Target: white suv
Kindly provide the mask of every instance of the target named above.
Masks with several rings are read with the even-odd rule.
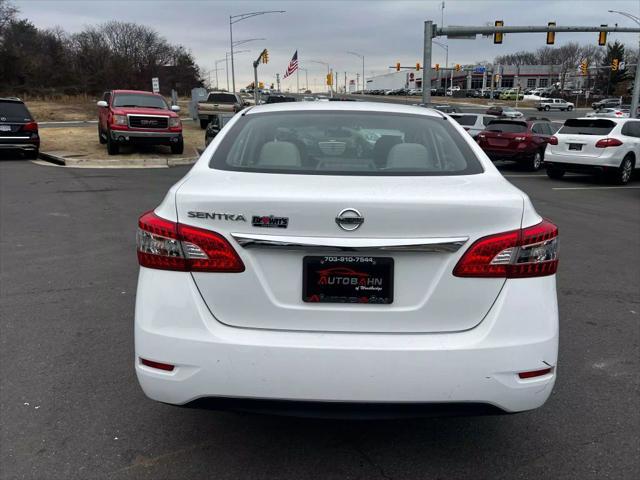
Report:
[[[640,119],[590,118],[569,119],[557,133],[551,137],[545,152],[545,161],[548,176],[555,179],[561,178],[566,171],[579,172],[604,173],[617,183],[624,184],[629,182],[634,168],[638,168],[640,156]]]
[[[555,98],[551,98],[549,99],[544,99],[539,102],[537,107],[538,111],[548,111],[554,109],[562,111],[570,111],[576,108],[574,104],[563,99]]]

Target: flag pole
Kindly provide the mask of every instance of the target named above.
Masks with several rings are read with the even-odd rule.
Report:
[[[300,63],[300,59],[299,52],[297,49],[296,51],[298,54],[298,59],[297,57],[298,63],[298,65],[296,69],[296,77],[297,87],[296,94],[299,94],[300,89],[299,86],[299,74],[300,66],[299,68]]]

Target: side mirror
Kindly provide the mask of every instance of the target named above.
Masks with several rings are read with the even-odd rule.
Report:
[[[181,110],[180,106],[177,105],[173,105],[170,107],[171,111],[178,112]]]
[[[102,100],[100,101],[98,101],[97,104],[98,107],[104,108],[108,107],[108,103],[106,101]]]

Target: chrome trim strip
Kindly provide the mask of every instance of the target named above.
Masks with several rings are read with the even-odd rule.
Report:
[[[241,246],[245,248],[275,248],[289,250],[318,250],[341,251],[369,251],[373,250],[386,251],[431,252],[456,252],[468,241],[468,237],[401,238],[355,238],[290,236],[255,234],[231,233],[232,238]]]
[[[0,136],[0,140],[27,140],[32,138],[29,136]]]

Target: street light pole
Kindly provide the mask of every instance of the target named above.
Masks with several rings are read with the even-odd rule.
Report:
[[[432,40],[432,43],[444,49],[446,53],[445,62],[445,69],[449,68],[448,67],[448,45],[434,40]],[[445,84],[447,83],[446,76],[445,78]],[[445,90],[447,87],[447,85],[445,85]],[[441,87],[441,85],[438,86]]]
[[[310,60],[311,63],[316,63],[324,65],[327,67],[327,79],[331,72],[330,69],[330,64],[326,62],[322,61],[314,60]],[[330,97],[333,97],[333,90],[331,87],[331,85],[328,85],[329,93],[330,93]]]
[[[362,58],[362,88],[361,90],[364,95],[365,86],[366,82],[365,81],[365,62],[364,55],[354,52],[350,51],[346,53]]]
[[[269,11],[261,11],[251,12],[235,15],[230,15],[229,18],[230,35],[231,57],[231,63],[232,79],[233,93],[236,93],[235,81],[234,58],[234,53],[233,49],[234,45],[233,38],[233,24],[237,23],[243,20],[257,16],[273,13],[285,13],[285,10],[271,10]]]
[[[640,92],[640,35],[639,37],[639,43],[638,58],[636,62],[636,72],[635,76],[630,109],[630,118],[640,118],[640,114],[638,112]],[[616,13],[624,16],[632,20],[640,26],[640,17],[625,12],[614,10],[608,10],[609,13]]]

